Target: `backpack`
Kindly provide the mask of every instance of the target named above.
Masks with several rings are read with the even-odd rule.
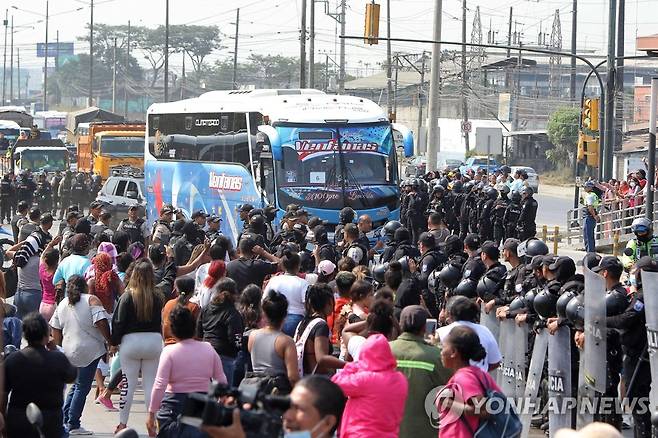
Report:
[[[494,412],[490,413],[486,420],[481,420],[476,430],[472,430],[469,423],[465,420],[463,416],[460,418],[471,432],[473,438],[518,438],[522,432],[522,424],[517,414],[505,395],[491,388],[487,388],[478,375],[473,372],[481,387],[487,400],[487,403],[483,403],[482,406],[489,405],[497,407]],[[499,408],[504,405],[503,409]]]
[[[298,370],[300,378],[304,376],[304,357],[305,345],[312,330],[316,325],[324,320],[321,318],[315,318],[310,321],[304,330],[300,335],[299,331],[301,326],[304,321],[302,320],[296,329],[294,337],[297,355]],[[315,371],[313,369],[312,375]]]

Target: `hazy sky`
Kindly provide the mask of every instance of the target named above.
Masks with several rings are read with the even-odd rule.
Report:
[[[170,0],[170,23],[175,24],[193,24],[216,25],[227,35],[234,35],[235,8],[241,7],[239,59],[245,59],[250,53],[269,54],[299,55],[300,0]],[[523,41],[527,44],[536,43],[540,29],[550,35],[555,9],[560,11],[563,48],[568,49],[570,44],[572,0],[467,0],[467,31],[469,42],[476,6],[480,6],[483,39],[486,43],[490,22],[499,42],[506,40],[509,6],[513,7],[517,30],[523,33]],[[13,5],[25,10],[45,13],[46,0],[6,0],[1,3],[9,6],[9,13],[14,15],[15,34],[14,43],[21,51],[21,66],[37,69],[43,62],[36,58],[35,43],[43,41],[45,30],[44,23],[35,23],[40,17],[36,14],[13,9]],[[96,23],[123,24],[130,20],[136,25],[153,26],[164,23],[165,0],[96,0],[95,19]],[[87,44],[76,40],[85,32],[85,25],[89,20],[88,0],[50,0],[50,14],[49,39],[54,42],[56,30],[60,31],[60,41],[76,41],[76,52],[87,51]],[[392,36],[415,38],[431,38],[434,0],[391,0]],[[607,39],[607,0],[578,0],[578,49],[604,50]],[[635,36],[658,33],[658,0],[626,0],[626,52],[633,52],[635,44]],[[366,46],[360,41],[349,41],[347,48],[348,73],[355,74],[368,63],[370,71],[384,58],[386,46],[383,42],[378,46]],[[316,4],[316,59],[324,59],[324,51],[334,52],[337,42],[335,37],[337,23],[324,13],[325,4]],[[461,39],[461,0],[443,0],[443,40],[455,40]],[[347,34],[362,35],[366,0],[348,0]],[[393,51],[418,52],[431,47],[417,44],[393,43]],[[208,60],[232,57],[233,40],[226,38],[226,47]],[[385,36],[385,0],[377,0],[382,6],[381,36]],[[179,54],[169,61],[173,70],[180,69],[181,61]],[[337,10],[338,0],[328,0],[331,13]],[[25,23],[34,28],[21,28]]]

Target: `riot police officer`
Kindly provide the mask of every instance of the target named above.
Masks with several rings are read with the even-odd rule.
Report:
[[[353,223],[356,215],[356,212],[350,207],[345,207],[339,211],[339,223],[336,227],[334,233],[334,243],[339,244],[344,240],[343,231],[344,227],[348,224]]]
[[[169,244],[172,231],[171,224],[174,214],[174,210],[170,206],[166,205],[161,208],[160,213],[160,218],[154,223],[151,240],[155,244],[161,244],[165,245]]]
[[[503,245],[503,256],[506,262],[511,265],[511,269],[506,272],[502,289],[500,295],[485,303],[485,311],[490,312],[495,306],[507,306],[518,296],[522,293],[522,285],[524,277],[524,265],[522,265],[517,252],[519,243],[518,239],[508,238]]]
[[[11,178],[11,174],[6,173],[0,181],[0,220],[2,223],[6,219],[8,224],[11,222],[11,214],[14,191],[14,186]]]
[[[436,241],[433,235],[428,232],[424,232],[419,236],[418,248],[421,254],[417,266],[418,271],[416,275],[418,280],[418,285],[421,290],[421,295],[424,297],[425,303],[431,315],[436,318],[439,314],[439,307],[440,299],[435,293],[431,293],[428,283],[429,275],[439,268],[447,261],[447,257],[437,249]]]
[[[128,217],[121,220],[117,227],[117,231],[124,231],[129,235],[131,243],[135,242],[139,242],[146,246],[146,237],[148,236],[148,232],[145,220],[140,217],[140,207],[137,205],[131,205],[128,210]]]
[[[205,232],[206,238],[212,243],[221,233],[220,229],[220,225],[222,220],[219,216],[213,214],[208,217],[206,221],[207,223],[207,229]]]
[[[463,192],[461,196],[461,201],[459,213],[459,236],[463,241],[469,232],[469,220],[474,196],[472,192],[474,185],[472,182],[467,182],[463,187]]]
[[[631,225],[631,231],[635,234],[635,238],[629,240],[622,256],[622,262],[625,269],[630,269],[635,262],[644,256],[654,256],[658,255],[658,238],[653,235],[653,231],[652,222],[648,219],[643,217],[634,219]]]
[[[392,257],[393,260],[399,260],[404,257],[409,257],[415,259],[419,257],[420,253],[417,248],[417,247],[412,244],[411,239],[411,234],[408,229],[401,227],[396,230],[394,234],[395,248]],[[381,260],[384,262],[387,260]]]
[[[521,214],[521,194],[516,191],[512,191],[509,195],[509,199],[510,201],[505,210],[503,217],[504,236],[509,239],[510,237],[517,238],[518,236],[518,231],[517,227],[519,218]]]
[[[42,212],[51,212],[53,205],[53,192],[51,184],[47,180],[45,173],[40,173],[38,178],[37,188],[35,193],[37,201],[39,207]]]
[[[469,279],[477,283],[487,269],[482,260],[479,252],[480,244],[480,239],[478,235],[472,232],[471,234],[467,235],[463,242],[464,246],[464,251],[468,257],[462,268],[462,279]]]
[[[480,279],[477,286],[477,293],[479,298],[485,303],[500,297],[507,271],[507,268],[499,262],[500,252],[497,246],[491,240],[483,243],[479,251],[480,258],[483,264],[486,267],[486,271]]]
[[[508,196],[510,192],[509,187],[505,184],[497,184],[497,188],[500,194],[499,198],[495,201],[492,209],[493,223],[493,241],[497,244],[499,244],[507,238],[512,236],[505,236],[505,223],[504,219],[505,213],[510,203]]]
[[[29,171],[27,170],[18,176],[16,183],[16,190],[18,201],[25,201],[30,207],[32,204],[34,199],[34,195],[36,190],[36,185],[33,180]]]
[[[76,176],[71,183],[71,187],[70,194],[72,203],[78,205],[80,209],[80,211],[84,213],[83,209],[86,203],[87,195],[88,190],[85,184],[85,175],[81,172],[76,175]]]
[[[414,244],[416,244],[420,235],[423,231],[425,224],[425,218],[424,214],[426,206],[425,198],[419,191],[420,184],[417,178],[411,181],[410,187],[407,215],[407,227],[411,233],[411,239]]]
[[[498,191],[492,187],[488,186],[483,189],[483,200],[481,204],[481,209],[479,215],[479,233],[482,240],[487,241],[493,241],[493,206],[498,197]]]
[[[519,240],[525,240],[535,236],[536,232],[536,223],[535,223],[538,206],[537,202],[533,197],[534,192],[532,188],[528,186],[524,186],[521,190],[522,202],[520,215],[519,215],[517,227]]]
[[[383,264],[392,260],[393,260],[393,255],[396,249],[397,243],[395,240],[395,233],[397,229],[402,228],[402,224],[398,221],[388,221],[384,226],[381,232],[383,236],[385,243],[384,249],[380,260]]]

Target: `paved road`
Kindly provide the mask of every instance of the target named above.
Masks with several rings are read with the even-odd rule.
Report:
[[[573,208],[573,187],[563,187],[542,185],[538,194],[535,195],[539,205],[536,222],[538,230],[541,230],[542,225],[547,225],[550,227],[559,226],[563,229],[566,225],[566,214],[568,210]]]

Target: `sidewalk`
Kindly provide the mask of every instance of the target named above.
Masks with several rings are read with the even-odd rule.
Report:
[[[87,398],[81,421],[82,427],[95,433],[91,436],[98,437],[113,437],[115,428],[119,423],[119,412],[108,412],[101,404],[94,404],[95,384]],[[147,416],[144,404],[143,390],[140,385],[136,390],[129,419],[128,426],[134,429],[138,432],[140,437],[149,437],[145,426]],[[119,408],[119,395],[112,396],[115,407]]]

